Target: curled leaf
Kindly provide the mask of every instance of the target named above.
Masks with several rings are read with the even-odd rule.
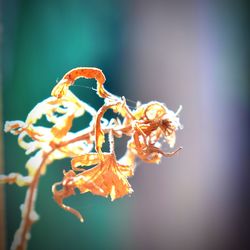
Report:
[[[127,179],[127,177],[131,176],[131,172],[129,166],[122,165],[117,162],[114,154],[107,153],[103,155],[103,160],[99,159],[98,164],[94,167],[76,175],[72,170],[66,173],[62,182],[62,189],[58,190],[54,187],[53,189],[54,197],[58,204],[65,209],[63,206],[63,199],[73,194],[75,188],[79,189],[81,193],[91,192],[93,194],[106,197],[110,196],[112,201],[122,197],[133,192],[133,191]],[[88,159],[93,163],[97,163],[98,158],[98,154],[88,154],[88,155],[77,158],[72,161],[72,163],[75,167],[83,163],[89,164]],[[67,209],[70,213],[71,211]]]

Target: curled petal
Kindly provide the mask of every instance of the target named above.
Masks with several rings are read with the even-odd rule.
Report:
[[[4,128],[4,129],[5,132],[9,132],[15,135],[20,134],[23,130],[25,126],[25,123],[22,121],[19,120],[15,121],[6,121]]]
[[[55,183],[52,187],[52,190],[54,197],[55,200],[61,208],[62,207],[65,210],[71,213],[77,217],[80,221],[81,222],[85,221],[84,220],[82,216],[79,211],[76,210],[64,204],[63,201],[66,197],[74,195],[75,193],[73,188],[69,186],[65,187],[62,188],[64,189],[58,190],[58,186],[61,186],[62,184],[62,182],[57,182],[59,183]],[[70,178],[69,174],[68,177],[69,178]]]
[[[146,105],[146,107],[144,111],[145,115],[146,116],[148,120],[160,119],[166,112],[166,107],[162,104],[158,102],[150,102],[150,103]]]
[[[54,101],[55,98],[51,97],[50,97],[39,103],[32,109],[28,115],[26,120],[25,123],[28,124],[34,124],[45,114],[54,106],[49,104],[51,103],[50,102]]]
[[[99,160],[98,165],[92,168],[82,172],[76,175],[73,171],[65,172],[65,175],[63,181],[54,185],[52,190],[56,201],[62,208],[74,214],[79,218],[81,218],[78,211],[68,207],[63,204],[63,200],[67,197],[73,195],[75,188],[79,189],[81,193],[91,192],[93,194],[106,197],[110,196],[112,201],[122,197],[133,192],[133,191],[127,179],[128,176],[131,176],[132,172],[129,166],[122,165],[117,162],[114,154],[103,154],[104,160],[98,159],[98,154],[93,154],[91,153],[72,160],[72,164],[76,167],[80,164],[86,163],[89,164],[88,160],[95,165]],[[58,185],[62,186],[61,190],[56,189]]]
[[[71,84],[71,82],[65,79],[60,80],[57,84],[53,89],[51,93],[51,95],[57,98],[61,98],[66,95],[67,91],[68,91],[69,87]]]
[[[39,149],[43,148],[45,151],[45,147],[47,149],[49,142],[52,138],[50,131],[48,128],[40,127],[35,127],[31,126],[27,128],[18,136],[18,145],[27,151],[24,153],[28,154],[32,153],[38,149]],[[32,139],[32,141],[29,140]]]
[[[101,153],[101,149],[103,144],[105,141],[104,133],[102,129],[101,122],[103,118],[103,116],[108,109],[117,107],[117,105],[120,105],[120,101],[115,101],[117,102],[110,103],[102,106],[97,113],[96,119],[95,122],[95,141],[96,145],[95,145],[97,153]]]
[[[60,139],[66,135],[72,126],[72,122],[74,118],[74,114],[70,114],[72,115],[66,115],[62,117],[58,118],[58,119],[55,125],[52,127],[51,132],[55,138]]]
[[[101,70],[97,68],[80,67],[72,70],[66,73],[62,79],[53,89],[51,93],[51,95],[57,97],[57,98],[61,98],[67,94],[70,85],[73,85],[76,80],[80,78],[92,79],[94,78],[97,82],[97,93],[100,97],[105,98],[110,97],[110,99],[113,95],[107,91],[106,90],[103,86],[106,80],[105,76]]]
[[[105,139],[103,131],[101,127],[101,120],[104,114],[109,108],[109,106],[104,106],[102,107],[101,107],[97,114],[96,120],[95,123],[95,140],[96,146],[95,144],[96,150],[99,154],[101,151],[102,146],[105,141]]]

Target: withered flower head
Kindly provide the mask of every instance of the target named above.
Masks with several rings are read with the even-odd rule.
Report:
[[[64,204],[64,199],[74,194],[77,188],[82,194],[89,192],[95,195],[106,197],[110,197],[112,201],[132,193],[132,188],[128,181],[129,177],[133,176],[137,158],[149,163],[159,163],[162,156],[171,157],[182,148],[169,153],[164,152],[161,147],[166,140],[170,147],[174,146],[176,138],[176,131],[182,127],[178,117],[181,108],[175,113],[162,104],[156,101],[141,105],[139,102],[135,109],[130,109],[126,103],[125,97],[119,97],[112,94],[104,88],[105,77],[101,69],[80,67],[67,72],[53,89],[50,97],[39,103],[31,110],[25,121],[7,121],[4,130],[18,136],[18,143],[30,157],[26,164],[28,175],[24,176],[18,173],[12,173],[8,175],[0,175],[0,183],[15,183],[20,186],[28,186],[25,200],[21,207],[22,219],[20,226],[15,235],[11,249],[25,249],[32,224],[39,218],[35,210],[35,203],[38,183],[41,175],[45,173],[48,166],[55,160],[66,158],[71,158],[71,171],[62,171],[64,175],[62,181],[55,183],[52,188],[55,201],[64,209],[74,214],[83,222],[83,218],[78,211]],[[87,79],[94,78],[97,83],[97,95],[105,100],[103,105],[97,112],[90,106],[76,97],[69,89],[77,79],[82,77]],[[75,119],[85,114],[87,111],[93,118],[89,125],[76,132],[71,131],[72,125]],[[116,159],[114,138],[120,138],[125,135],[129,137],[124,156],[119,159]],[[121,117],[110,121],[104,118],[105,113],[110,109]],[[108,134],[109,152],[103,152],[103,145],[105,141],[105,134]],[[50,124],[46,126],[39,125],[40,120],[45,117]]]

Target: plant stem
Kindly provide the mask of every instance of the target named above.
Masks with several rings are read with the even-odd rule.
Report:
[[[27,241],[29,238],[29,234],[31,227],[34,222],[31,218],[31,214],[34,210],[34,207],[36,199],[36,193],[41,173],[41,171],[46,164],[46,161],[48,157],[55,149],[51,149],[51,151],[47,153],[45,153],[42,161],[34,176],[34,177],[26,193],[26,195],[23,208],[22,220],[20,226],[15,235],[13,243],[11,247],[11,249],[21,250],[25,250],[27,246]]]
[[[18,230],[17,230],[15,234],[13,244],[12,242],[11,250],[25,250],[27,247],[27,242],[29,239],[29,235],[32,225],[36,221],[31,219],[31,215],[34,210],[35,203],[36,199],[37,187],[38,186],[42,170],[45,168],[47,159],[54,151],[66,146],[72,143],[83,140],[89,140],[95,129],[91,128],[89,130],[85,130],[83,134],[64,142],[58,144],[54,144],[49,152],[44,153],[43,159],[34,176],[32,181],[29,185],[26,195],[25,200],[23,205],[22,220]],[[125,132],[131,130],[131,125],[126,127],[122,126],[116,129],[112,128],[117,131]],[[111,128],[102,129],[104,133],[109,133]]]

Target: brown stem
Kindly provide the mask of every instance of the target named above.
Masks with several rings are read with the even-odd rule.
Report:
[[[25,250],[27,246],[27,242],[29,237],[29,233],[31,229],[32,225],[35,221],[34,221],[30,219],[31,213],[33,210],[36,198],[36,192],[42,170],[46,164],[46,161],[51,153],[55,150],[68,145],[69,144],[82,140],[86,140],[90,137],[94,130],[90,128],[90,130],[81,135],[67,141],[63,142],[58,145],[54,145],[54,147],[47,153],[45,153],[43,159],[34,176],[32,181],[29,186],[28,190],[27,190],[23,208],[25,212],[24,213],[19,229],[16,232],[13,243],[12,242],[11,250]],[[104,131],[107,132],[109,131]]]
[[[68,145],[69,144],[74,143],[78,141],[84,140],[88,140],[93,133],[95,129],[91,128],[83,134],[76,137],[67,141],[61,143],[57,145],[53,145],[53,147],[48,153],[44,153],[44,155],[43,159],[34,176],[32,181],[29,186],[28,190],[27,190],[23,208],[25,212],[24,213],[20,226],[15,235],[15,237],[11,247],[11,250],[25,250],[27,246],[27,242],[29,238],[29,233],[33,224],[35,221],[30,219],[35,203],[36,199],[36,192],[39,181],[41,174],[41,172],[46,164],[46,161],[51,153],[55,150]],[[126,133],[129,130],[131,130],[131,125],[125,127],[123,126],[122,126],[116,129],[112,128],[114,130],[121,131]],[[107,128],[103,130],[104,133],[108,133],[111,129]]]
[[[29,237],[29,233],[32,225],[34,222],[30,217],[34,207],[36,196],[36,191],[39,180],[40,179],[41,171],[46,163],[46,161],[48,157],[55,149],[53,149],[49,152],[44,154],[43,160],[42,161],[34,176],[34,177],[26,193],[26,196],[23,209],[26,209],[24,210],[25,212],[22,221],[19,228],[16,233],[15,236],[11,249],[21,250],[25,250],[27,246],[27,241]]]

